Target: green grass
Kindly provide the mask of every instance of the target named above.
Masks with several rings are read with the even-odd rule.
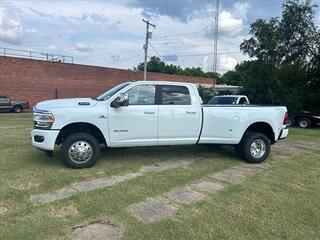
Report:
[[[153,224],[145,224],[133,217],[126,208],[130,205],[142,201],[149,197],[160,195],[176,187],[186,185],[209,174],[244,163],[235,157],[231,148],[216,149],[206,146],[192,146],[116,149],[104,152],[102,158],[93,168],[81,170],[68,169],[61,162],[57,154],[52,158],[48,158],[41,152],[31,147],[29,138],[32,121],[30,113],[18,114],[6,114],[0,113],[0,206],[8,207],[11,211],[0,215],[0,239],[72,239],[71,231],[73,227],[96,220],[109,220],[121,226],[124,239],[317,239],[320,235],[320,151],[311,152],[277,163],[240,185],[226,187],[224,191],[210,195],[205,201],[195,204],[181,207],[173,217]],[[143,165],[177,159],[196,159],[188,168],[176,169],[160,173],[150,173],[132,180],[121,183],[112,187],[75,195],[68,199],[45,204],[35,204],[30,201],[30,195],[57,190],[78,181],[122,174],[138,170]],[[303,130],[299,129],[290,129],[289,140],[315,141],[320,139],[320,129]]]
[[[316,125],[318,126],[308,129],[303,129],[295,127],[291,128],[290,127],[289,133],[289,137],[287,137],[291,140],[297,140],[307,141],[320,140],[320,125]]]

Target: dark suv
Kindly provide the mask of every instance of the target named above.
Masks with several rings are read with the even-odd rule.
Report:
[[[16,101],[11,101],[8,96],[0,96],[0,111],[4,111],[11,112],[19,113],[23,111],[25,109],[29,108],[28,102],[26,101],[20,101],[22,100]]]

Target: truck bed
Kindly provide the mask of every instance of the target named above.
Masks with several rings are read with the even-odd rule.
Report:
[[[247,128],[251,125],[258,122],[269,124],[274,133],[274,142],[278,139],[281,129],[283,129],[283,119],[286,112],[286,107],[280,106],[256,105],[218,105],[204,104],[202,107],[202,128],[198,143],[210,143],[233,144],[238,144]]]

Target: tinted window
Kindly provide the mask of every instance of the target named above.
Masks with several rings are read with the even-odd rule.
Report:
[[[191,100],[189,91],[187,87],[181,86],[161,86],[160,88],[161,100],[161,104],[166,105],[189,105],[191,104]]]
[[[127,92],[129,96],[129,105],[154,105],[155,101],[155,86],[153,85],[138,85],[140,86],[136,86],[128,90]]]
[[[131,84],[131,82],[127,82],[116,86],[108,91],[104,93],[98,97],[97,96],[96,100],[101,101],[107,100],[108,99],[116,93],[127,86]]]
[[[237,99],[236,97],[215,97],[211,99],[208,102],[208,104],[235,104]]]
[[[7,101],[9,99],[5,96],[0,96],[0,101]]]

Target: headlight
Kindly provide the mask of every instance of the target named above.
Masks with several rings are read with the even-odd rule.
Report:
[[[34,113],[33,120],[34,118],[34,124],[36,128],[47,128],[47,129],[51,128],[52,125],[55,119],[53,115],[54,114],[48,113]]]

